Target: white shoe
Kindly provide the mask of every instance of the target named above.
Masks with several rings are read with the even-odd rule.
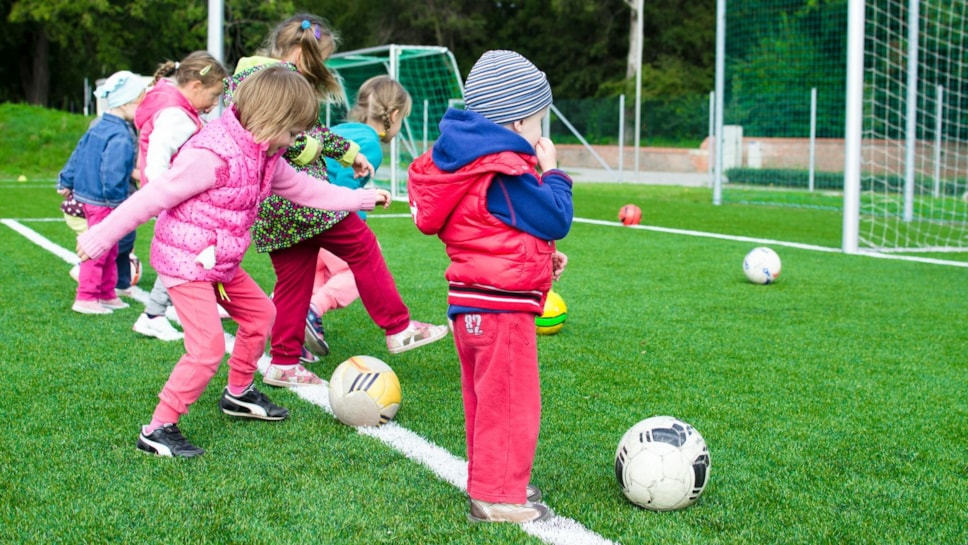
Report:
[[[143,335],[157,338],[164,341],[177,341],[184,338],[184,334],[176,330],[164,316],[157,316],[154,318],[149,318],[147,314],[142,313],[132,327],[133,331]]]
[[[440,325],[434,325],[415,321],[411,321],[406,329],[398,333],[386,336],[388,351],[392,354],[398,354],[439,340],[445,337],[448,332],[448,326]]]

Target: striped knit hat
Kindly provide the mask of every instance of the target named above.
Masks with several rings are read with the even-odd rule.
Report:
[[[528,60],[516,52],[504,50],[492,50],[484,53],[472,68],[465,83],[464,96],[466,108],[479,114],[497,124],[505,124],[524,119],[538,112],[552,104],[552,94],[550,86],[544,73],[539,70]]]

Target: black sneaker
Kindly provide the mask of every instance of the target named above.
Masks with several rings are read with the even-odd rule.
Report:
[[[176,424],[167,424],[146,435],[141,431],[137,444],[137,448],[143,451],[160,456],[173,457],[193,457],[204,453],[204,449],[192,445],[182,434]]]
[[[218,405],[225,414],[241,417],[275,421],[285,419],[289,413],[288,409],[274,404],[261,392],[251,385],[239,396],[232,396],[226,387]]]

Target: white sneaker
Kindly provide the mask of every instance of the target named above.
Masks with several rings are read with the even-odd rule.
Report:
[[[493,503],[480,500],[470,499],[468,516],[471,521],[480,522],[497,522],[522,523],[545,520],[553,514],[545,504],[529,502],[523,504]]]
[[[411,321],[406,329],[398,333],[386,336],[388,351],[392,354],[398,354],[439,340],[445,337],[448,332],[448,326],[440,325],[434,325],[415,321]]]
[[[146,336],[157,338],[164,341],[177,341],[184,338],[184,334],[176,330],[164,316],[157,316],[154,318],[149,318],[147,314],[142,313],[132,327],[133,331]]]

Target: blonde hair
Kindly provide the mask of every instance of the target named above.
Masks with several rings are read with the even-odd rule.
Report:
[[[339,40],[338,35],[329,28],[325,20],[314,15],[304,13],[295,15],[278,24],[270,35],[264,47],[264,53],[273,58],[283,60],[296,50],[302,52],[296,63],[297,69],[309,82],[317,93],[321,100],[345,104],[347,100],[340,77],[325,66],[325,61],[336,51]]]
[[[384,131],[388,131],[391,127],[390,113],[399,110],[404,119],[409,116],[412,106],[412,100],[410,95],[402,85],[388,76],[382,75],[373,77],[365,81],[359,89],[355,106],[348,112],[347,116],[350,120],[365,123],[371,120],[383,123]]]
[[[223,79],[228,76],[228,71],[219,61],[206,51],[194,51],[178,63],[168,60],[158,65],[154,75],[153,83],[157,83],[161,78],[173,77],[178,87],[183,87],[193,81],[200,81],[204,87],[211,87],[221,84]]]
[[[319,101],[312,88],[305,78],[282,65],[277,65],[264,68],[244,80],[239,86],[234,95],[234,103],[241,125],[252,134],[256,142],[264,142],[287,130],[297,128],[301,131],[307,130],[317,121],[319,113]]]

